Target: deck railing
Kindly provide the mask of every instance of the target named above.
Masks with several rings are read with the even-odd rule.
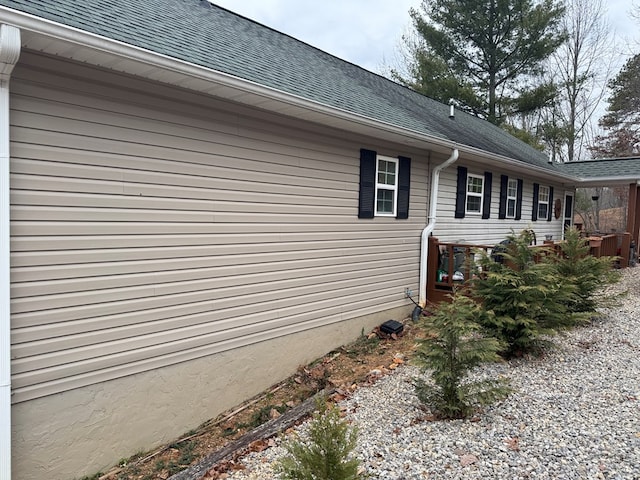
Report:
[[[609,256],[615,256],[619,257],[618,266],[623,267],[628,267],[630,258],[631,233],[613,233],[600,236],[593,236],[587,237],[587,241],[589,242],[591,255],[596,257]]]
[[[429,237],[427,268],[427,301],[437,303],[446,299],[456,286],[462,286],[470,273],[472,262],[479,249],[483,250],[489,254],[493,253],[498,245],[465,244],[440,242],[437,237]],[[590,254],[597,257],[610,256],[619,258],[616,266],[625,267],[629,265],[629,261],[631,237],[629,233],[620,233],[587,238],[590,248]],[[540,254],[533,255],[538,260],[550,250],[560,253],[560,242],[544,241],[543,245],[531,246],[541,250]],[[541,247],[546,247],[543,251]]]

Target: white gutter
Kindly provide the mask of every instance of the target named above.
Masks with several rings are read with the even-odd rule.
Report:
[[[421,238],[420,266],[419,271],[419,307],[423,309],[426,305],[427,269],[428,245],[429,235],[433,232],[436,222],[437,204],[440,172],[444,169],[456,162],[459,156],[459,152],[456,147],[452,152],[450,157],[443,163],[439,165],[434,169],[433,174],[430,193],[430,198],[428,222],[427,226],[423,229]]]
[[[621,176],[599,177],[592,177],[588,178],[584,177],[581,177],[578,185],[576,186],[585,188],[591,186],[600,186],[604,184],[608,185],[615,184],[623,184],[627,185],[633,183],[640,185],[639,175],[629,176]]]
[[[21,43],[20,30],[13,26],[0,24],[0,479],[11,479],[11,377],[10,330],[11,326],[10,309],[10,209],[9,186],[10,131],[9,82],[12,71],[19,58]]]
[[[276,101],[343,120],[405,136],[410,139],[426,141],[444,148],[451,148],[451,141],[443,137],[432,136],[360,115],[270,87],[206,67],[95,34],[73,27],[64,25],[23,12],[0,6],[0,16],[5,22],[15,25],[26,32],[32,32],[53,39],[89,48],[124,59],[143,64],[163,70],[178,73],[190,78],[199,79],[235,89],[239,91]],[[123,68],[108,67],[114,70],[141,76],[141,72],[130,72]],[[148,72],[142,76],[159,81],[164,81]],[[200,91],[196,88],[185,86],[178,82],[163,82],[181,86],[188,89]],[[45,47],[43,51],[51,53]],[[63,58],[64,54],[57,54]]]
[[[459,146],[451,140],[398,126],[314,101],[208,68],[138,47],[44,19],[36,16],[5,7],[0,7],[0,14],[5,22],[15,25],[21,29],[61,41],[94,49],[109,54],[189,77],[219,84],[267,99],[276,101],[333,118],[402,136],[412,141],[423,142],[446,149],[459,149],[466,154],[475,155],[485,160],[499,161],[502,167],[511,166],[519,170],[525,169],[540,176],[556,180],[565,180],[572,184],[578,181],[577,177],[493,153],[489,153],[477,148],[463,145]],[[159,81],[164,81],[147,72],[147,77]],[[140,76],[140,72],[129,72],[125,69],[120,69],[125,72]],[[187,88],[191,88],[178,82],[174,84]],[[413,147],[420,148],[420,144],[412,143]],[[325,119],[326,124],[334,126]],[[63,53],[54,53],[63,57]],[[191,90],[199,91],[196,87]]]

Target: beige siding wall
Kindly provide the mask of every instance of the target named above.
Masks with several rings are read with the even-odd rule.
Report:
[[[13,75],[11,105],[11,233],[13,400],[17,403],[190,360],[368,314],[412,305],[404,296],[405,286],[416,290],[420,230],[426,221],[427,157],[365,139],[342,139],[333,132],[302,124],[294,125],[264,113],[252,117],[246,108],[169,89],[27,53]],[[372,148],[384,155],[413,157],[410,220],[357,220],[359,148]]]
[[[482,168],[461,158],[457,163],[441,172],[437,221],[434,231],[434,236],[445,242],[484,244],[492,245],[503,240],[512,230],[517,233],[524,229],[531,229],[535,231],[538,243],[542,243],[546,235],[552,235],[555,240],[562,239],[565,194],[572,194],[572,190],[568,190],[560,184],[534,178],[529,175],[525,176],[520,173],[506,169],[500,170],[493,168]],[[468,167],[468,173],[483,176],[485,171],[489,171],[493,174],[492,183],[491,210],[489,219],[482,219],[480,215],[467,214],[465,218],[459,219],[454,218],[458,166]],[[520,221],[510,219],[498,219],[500,192],[500,175],[507,175],[511,178],[518,178],[524,180],[523,189],[522,214]],[[553,214],[551,221],[542,220],[532,221],[533,195],[533,182],[538,183],[543,186],[550,186],[554,188],[554,199],[561,198],[563,212],[557,220]],[[443,159],[434,159],[433,166],[437,165]]]
[[[174,89],[25,52],[11,80],[11,245],[13,452],[15,479],[69,479],[107,468],[121,458],[168,441],[278,381],[306,363],[389,318],[401,319],[414,307],[404,295],[405,287],[417,292],[420,233],[426,222],[428,155],[365,138],[347,138],[344,134]],[[410,219],[357,219],[360,147],[391,156],[412,157]]]

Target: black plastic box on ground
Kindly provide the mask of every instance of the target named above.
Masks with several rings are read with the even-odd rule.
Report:
[[[404,328],[403,324],[397,321],[393,320],[389,320],[385,322],[380,326],[380,331],[387,334],[398,334],[402,332]]]

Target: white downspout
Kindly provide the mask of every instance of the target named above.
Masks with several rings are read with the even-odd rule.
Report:
[[[10,312],[10,191],[9,185],[10,133],[9,84],[12,71],[19,58],[21,45],[20,30],[13,26],[1,24],[0,29],[0,479],[11,479],[11,376],[10,329],[11,325]]]
[[[434,168],[433,174],[430,195],[429,213],[427,226],[423,229],[421,237],[420,267],[419,272],[419,305],[422,310],[426,305],[427,269],[428,247],[428,239],[434,228],[436,223],[437,202],[440,172],[458,160],[459,152],[456,147],[452,152],[450,157],[443,163]]]

